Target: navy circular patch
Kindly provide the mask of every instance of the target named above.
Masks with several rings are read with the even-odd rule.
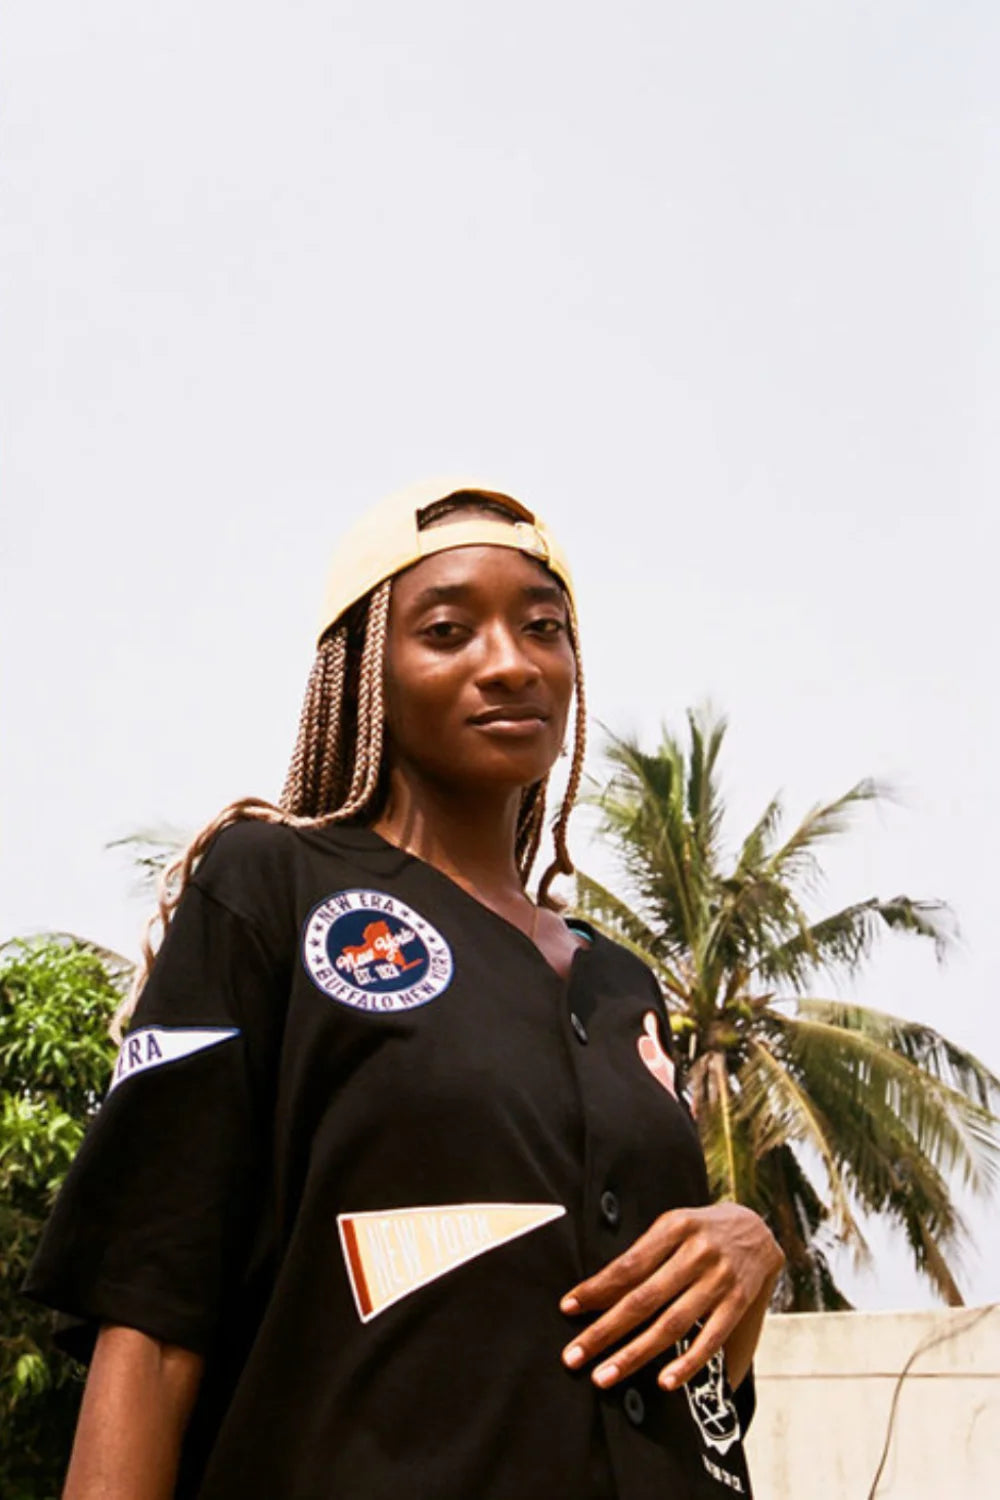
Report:
[[[423,1005],[439,996],[452,980],[454,964],[451,949],[439,932],[423,917],[396,898],[375,890],[356,889],[334,892],[312,911],[306,923],[303,938],[303,962],[310,977],[320,990],[341,1003],[370,1012],[396,1012]]]

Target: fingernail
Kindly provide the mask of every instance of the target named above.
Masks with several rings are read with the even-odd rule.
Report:
[[[584,1360],[584,1351],[581,1345],[576,1344],[567,1348],[563,1353],[563,1360],[566,1365],[571,1368],[577,1368]]]
[[[577,1298],[568,1294],[560,1303],[560,1309],[565,1313],[570,1314],[574,1314],[580,1311],[580,1304]]]
[[[658,1382],[664,1389],[673,1390],[678,1384],[676,1375],[669,1371],[663,1371],[658,1378]]]
[[[594,1372],[593,1377],[594,1382],[600,1386],[605,1387],[611,1384],[619,1377],[620,1371],[618,1366],[613,1363],[609,1363],[601,1366]]]

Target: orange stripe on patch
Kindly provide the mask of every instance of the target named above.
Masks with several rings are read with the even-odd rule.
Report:
[[[372,1313],[372,1301],[359,1250],[353,1217],[343,1215],[338,1221],[344,1246],[350,1276],[356,1300],[363,1320],[367,1319]]]

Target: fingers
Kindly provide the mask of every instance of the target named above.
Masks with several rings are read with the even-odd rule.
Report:
[[[623,1253],[594,1276],[571,1288],[560,1303],[561,1311],[571,1315],[610,1307],[633,1288],[652,1274],[692,1233],[692,1210],[674,1210],[662,1215]]]
[[[588,1327],[579,1333],[562,1355],[569,1368],[579,1368],[601,1354],[604,1350],[659,1314],[668,1317],[673,1307],[689,1289],[693,1278],[689,1269],[683,1266],[669,1266],[663,1268],[626,1293]],[[700,1305],[705,1293],[703,1289],[699,1306],[687,1323],[681,1323],[677,1337],[686,1332],[694,1318],[706,1309]],[[664,1347],[674,1340],[667,1339]]]
[[[715,1353],[723,1347],[735,1323],[731,1323],[721,1306],[706,1322],[688,1348],[665,1366],[658,1376],[658,1383],[665,1389],[670,1390],[688,1382],[698,1371],[704,1367]]]
[[[605,1389],[627,1378],[650,1361],[670,1350],[691,1328],[704,1311],[704,1298],[693,1288],[666,1310],[634,1339],[614,1351],[610,1357],[595,1368],[591,1377],[595,1384]]]
[[[579,1369],[649,1318],[651,1309],[663,1309],[637,1336],[617,1349],[593,1370],[591,1379],[603,1389],[627,1378],[648,1362],[673,1349],[701,1319],[705,1323],[688,1349],[674,1358],[662,1371],[661,1384],[669,1390],[691,1378],[723,1345],[742,1317],[746,1307],[742,1295],[734,1287],[724,1294],[718,1285],[700,1279],[665,1304],[654,1277],[632,1303],[627,1299],[597,1324],[586,1330],[564,1351],[563,1358],[569,1369]],[[636,1318],[630,1308],[645,1307],[645,1316]]]

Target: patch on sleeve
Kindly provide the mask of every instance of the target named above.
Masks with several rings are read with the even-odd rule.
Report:
[[[744,1454],[740,1445],[742,1436],[740,1420],[725,1375],[724,1353],[721,1349],[715,1352],[707,1362],[683,1387],[690,1413],[700,1440],[702,1462],[706,1471],[720,1486],[740,1494],[748,1494]],[[687,1336],[678,1341],[676,1348],[678,1356],[687,1351],[703,1325],[697,1320]]]
[[[472,1259],[565,1215],[566,1209],[560,1204],[511,1204],[483,1203],[413,1208],[339,1215],[337,1221],[350,1283],[361,1321],[365,1323],[395,1302]]]
[[[380,891],[355,889],[333,893],[312,911],[305,925],[302,952],[304,966],[314,984],[330,998],[357,1009],[374,1013],[397,1012],[421,1006],[438,997],[448,986],[453,976],[453,956],[447,941],[424,917],[394,897]]]
[[[684,1386],[690,1409],[704,1444],[721,1455],[725,1455],[733,1444],[740,1440],[741,1434],[739,1418],[733,1401],[727,1393],[724,1370],[724,1356],[721,1350],[715,1352],[708,1361]],[[678,1342],[678,1353],[684,1353],[692,1341],[689,1337]]]
[[[138,1029],[125,1037],[119,1052],[108,1093],[131,1076],[183,1058],[217,1045],[238,1035],[239,1028],[167,1028],[152,1026]]]

